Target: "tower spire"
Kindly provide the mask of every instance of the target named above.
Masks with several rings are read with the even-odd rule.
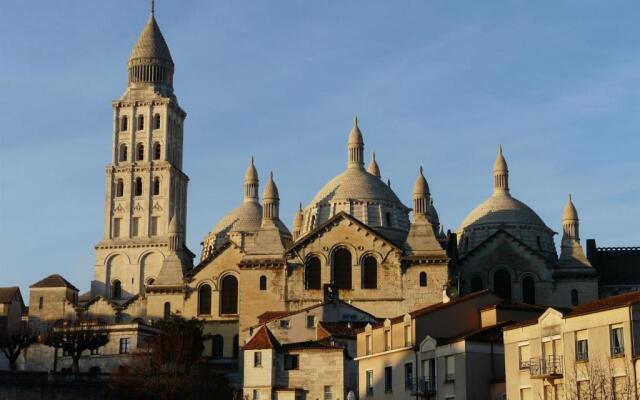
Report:
[[[354,118],[353,125],[349,135],[348,144],[348,168],[363,168],[364,164],[363,158],[364,148],[364,144],[363,137],[358,125],[358,119],[357,114]]]
[[[413,189],[413,210],[416,217],[421,216],[426,216],[429,208],[430,204],[429,188],[423,172],[423,168],[421,165],[419,169],[419,174],[415,182]]]
[[[153,17],[154,16],[155,8],[155,2],[156,1],[152,0],[150,2],[150,13]]]
[[[254,159],[253,155],[252,155],[244,177],[244,202],[257,202],[258,200],[259,179],[257,170],[254,164]]]
[[[367,169],[368,172],[378,178],[382,178],[381,177],[380,169],[376,160],[376,154],[377,153],[373,152],[372,157],[372,159]]]
[[[268,222],[277,220],[279,217],[279,195],[278,190],[273,178],[273,172],[270,172],[269,180],[265,186],[263,197],[263,225]]]
[[[503,153],[502,147],[500,144],[498,154],[494,163],[493,175],[494,179],[494,193],[502,193],[507,194],[509,193],[508,176],[508,167],[505,159]]]

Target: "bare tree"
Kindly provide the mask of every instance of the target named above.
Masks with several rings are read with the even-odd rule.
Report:
[[[37,336],[32,333],[28,328],[24,328],[15,332],[3,331],[0,335],[0,350],[7,358],[9,362],[9,366],[10,370],[15,371],[16,369],[16,363],[18,358],[22,351],[28,348],[29,346],[37,341]]]
[[[45,337],[44,344],[59,349],[70,355],[73,361],[73,373],[79,373],[79,361],[83,352],[95,350],[107,344],[109,340],[109,335],[104,324],[97,320],[77,320],[73,321],[60,321],[49,329]]]
[[[624,375],[615,376],[614,371],[614,364],[615,360],[609,359],[605,361],[601,359],[594,359],[583,362],[575,363],[570,379],[565,378],[564,386],[565,394],[567,400],[631,400],[635,399],[635,389],[630,376],[629,363],[625,358],[621,360],[624,364]]]

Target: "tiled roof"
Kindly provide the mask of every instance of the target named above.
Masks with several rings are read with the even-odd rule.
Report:
[[[547,307],[536,305],[518,302],[511,302],[505,301],[505,302],[494,304],[488,305],[480,308],[481,311],[493,309],[518,310],[521,311],[539,311],[544,312]]]
[[[640,291],[632,292],[605,298],[592,302],[579,305],[567,313],[565,317],[571,317],[603,311],[616,308],[629,306],[636,303],[640,303]]]
[[[438,345],[457,342],[463,340],[477,342],[497,342],[502,343],[502,336],[503,328],[513,324],[513,321],[504,321],[490,326],[484,327],[470,331],[462,335],[438,341]]]
[[[343,351],[344,347],[329,342],[317,341],[304,341],[306,342],[289,343],[283,344],[282,347],[287,350],[296,350],[300,349],[301,350],[308,349],[329,350],[333,350],[338,349]]]
[[[248,343],[243,346],[243,350],[253,350],[268,349],[272,349],[280,347],[280,343],[278,341],[271,332],[266,326],[262,326],[256,334],[250,339]]]
[[[36,288],[57,287],[66,287],[78,291],[78,289],[60,275],[58,274],[54,274],[45,278],[30,286],[30,288]]]
[[[1,288],[0,289],[0,303],[10,303],[14,298],[17,292],[19,293],[19,288],[17,287],[3,287]]]
[[[319,328],[323,329],[326,332],[332,337],[336,338],[340,338],[355,339],[357,335],[357,331],[362,328],[366,326],[367,322],[357,321],[359,322],[319,322]]]
[[[257,317],[260,325],[262,325],[274,320],[295,314],[304,310],[299,310],[297,311],[268,311],[263,313]]]

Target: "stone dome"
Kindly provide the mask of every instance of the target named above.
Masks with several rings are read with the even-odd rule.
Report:
[[[255,232],[260,229],[262,217],[262,207],[259,203],[253,202],[244,202],[241,206],[237,207],[226,215],[216,224],[211,233],[217,235],[222,233],[226,234],[238,232]]]
[[[529,207],[524,203],[507,194],[498,193],[489,197],[468,214],[461,224],[459,229],[464,229],[472,225],[489,224],[502,224],[517,223],[531,225],[546,226],[540,217]]]
[[[349,168],[328,182],[316,195],[311,202],[313,204],[319,203],[351,200],[358,200],[365,201],[369,200],[376,201],[382,201],[396,204],[400,208],[405,207],[390,187],[381,180],[363,169]]]

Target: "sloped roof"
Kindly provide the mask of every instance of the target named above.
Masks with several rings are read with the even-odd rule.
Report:
[[[502,344],[503,338],[503,328],[513,324],[513,321],[503,321],[493,325],[484,327],[470,331],[458,336],[442,340],[438,340],[438,345],[457,342],[462,340],[476,342],[493,342]]]
[[[577,306],[567,313],[565,317],[572,317],[587,314],[604,311],[617,308],[630,306],[637,303],[640,303],[640,291],[636,291],[605,298],[591,302],[582,304]]]
[[[345,322],[324,322],[322,321],[318,323],[318,327],[323,330],[332,337],[336,338],[355,339],[357,335],[358,330],[365,327],[368,322],[361,321]]]
[[[503,234],[510,239],[514,241],[519,245],[524,247],[530,254],[534,255],[539,258],[549,266],[551,266],[550,260],[538,251],[532,248],[524,242],[513,235],[504,229],[500,228],[493,233],[488,237],[475,246],[472,250],[468,251],[459,261],[461,264],[474,255],[488,244],[494,240],[499,236],[497,235]]]
[[[287,343],[282,345],[281,347],[287,350],[298,350],[298,349],[302,350],[306,349],[329,350],[344,350],[344,347],[339,345],[328,342],[320,341],[304,341],[306,342],[301,342]]]
[[[243,346],[243,350],[253,350],[270,349],[279,348],[280,344],[275,337],[267,327],[263,325],[255,335]]]
[[[161,59],[173,63],[173,61],[168,46],[157,23],[153,14],[151,14],[136,43],[131,52],[130,59],[142,58],[149,59]]]
[[[488,305],[480,308],[480,312],[481,311],[492,309],[514,310],[523,311],[539,311],[544,312],[548,307],[518,302],[504,301],[505,302],[494,304]]]
[[[78,291],[78,289],[59,274],[53,274],[31,285],[30,288],[45,288],[62,287],[66,287]]]
[[[22,300],[20,293],[19,287],[15,286],[16,287],[0,287],[0,303],[10,303],[15,297],[17,293],[19,299]]]
[[[326,303],[322,302],[300,309],[296,310],[282,311],[267,311],[261,314],[257,317],[260,325],[262,325],[272,321],[278,319],[303,312],[305,312],[318,307],[324,306]],[[380,319],[371,314],[349,303],[339,299],[338,301],[343,305],[362,313],[367,315],[376,320]]]

